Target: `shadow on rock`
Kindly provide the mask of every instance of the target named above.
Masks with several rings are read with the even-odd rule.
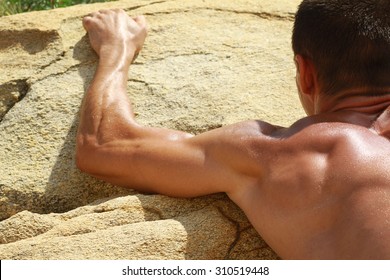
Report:
[[[87,204],[101,198],[117,195],[133,193],[132,190],[116,187],[82,173],[76,168],[75,161],[76,136],[78,125],[78,114],[76,114],[65,138],[61,150],[60,150],[48,181],[45,193],[47,210],[55,212],[64,212]],[[97,57],[92,51],[88,43],[88,39],[85,35],[74,47],[73,58],[77,59],[80,63],[76,65],[79,74],[83,81],[84,93],[87,88],[93,76],[95,70]],[[82,96],[80,96],[80,106],[81,104]]]

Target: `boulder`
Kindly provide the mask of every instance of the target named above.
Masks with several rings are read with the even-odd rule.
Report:
[[[75,166],[75,136],[78,124],[78,111],[85,91],[95,70],[97,57],[91,49],[81,23],[82,17],[98,9],[120,8],[133,15],[145,14],[151,28],[144,49],[131,68],[128,79],[128,93],[134,104],[137,120],[144,125],[177,129],[197,134],[215,128],[248,119],[260,119],[284,126],[288,125],[304,115],[295,88],[295,70],[290,40],[294,14],[300,0],[241,0],[237,1],[193,0],[160,1],[142,0],[128,0],[78,6],[48,11],[34,12],[0,18],[0,255],[0,259],[273,259],[278,258],[255,231],[241,211],[223,194],[191,199],[178,199],[155,195],[145,195],[132,190],[110,185],[81,173]]]

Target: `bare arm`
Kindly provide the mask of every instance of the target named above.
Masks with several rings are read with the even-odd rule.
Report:
[[[80,169],[97,177],[117,185],[131,187],[141,191],[154,192],[180,197],[191,197],[220,192],[233,193],[239,186],[252,184],[261,175],[262,169],[250,155],[252,137],[263,135],[261,130],[270,130],[271,126],[253,121],[219,129],[197,136],[174,130],[143,127],[137,124],[134,118],[130,101],[126,93],[126,85],[129,66],[137,53],[141,50],[146,34],[146,22],[142,16],[132,20],[122,11],[100,11],[85,18],[83,23],[90,36],[91,44],[99,56],[100,60],[93,80],[87,92],[81,109],[80,124],[77,136],[77,164]]]

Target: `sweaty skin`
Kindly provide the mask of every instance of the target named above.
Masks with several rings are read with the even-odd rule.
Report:
[[[91,45],[99,57],[99,63],[93,80],[85,96],[80,113],[80,123],[77,138],[77,165],[81,170],[113,184],[134,188],[140,191],[164,194],[175,197],[192,197],[224,192],[242,209],[258,232],[280,257],[287,259],[390,259],[390,95],[390,89],[366,89],[353,89],[328,97],[323,96],[316,80],[314,67],[298,55],[295,59],[298,67],[297,84],[302,103],[309,116],[298,121],[289,128],[282,128],[260,121],[248,121],[224,127],[195,136],[184,132],[167,129],[144,127],[136,123],[126,88],[129,67],[141,49],[147,34],[146,19],[141,16],[131,19],[123,10],[104,10],[85,16],[83,24],[89,35]]]

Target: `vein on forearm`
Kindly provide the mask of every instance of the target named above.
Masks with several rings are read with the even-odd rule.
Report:
[[[92,138],[99,144],[114,138],[121,133],[121,126],[132,121],[134,116],[131,107],[131,103],[127,96],[126,91],[127,72],[126,67],[121,60],[116,66],[109,66],[102,64],[99,65],[94,78],[86,94],[82,110],[80,130],[81,134],[85,137]]]

